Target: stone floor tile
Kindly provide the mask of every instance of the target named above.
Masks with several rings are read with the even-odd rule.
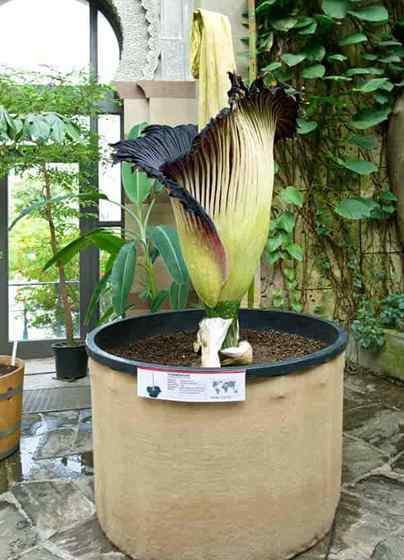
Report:
[[[30,522],[19,510],[16,505],[5,500],[3,494],[3,499],[0,500],[0,560],[9,560],[25,550],[34,547],[37,543],[39,539],[37,532],[33,528]]]
[[[43,546],[39,546],[24,553],[16,558],[16,560],[61,560],[61,555],[56,555]]]
[[[94,506],[74,484],[70,481],[41,481],[39,482],[28,482],[19,484],[13,487],[11,491],[20,504],[27,515],[40,532],[45,539],[63,528],[87,519],[94,513]]]
[[[345,394],[347,409],[356,406],[364,406],[372,404],[380,404],[386,407],[390,407],[404,411],[404,384],[402,383],[389,380],[375,374],[370,373],[366,373],[361,370],[360,373],[347,375],[345,378]]]
[[[129,557],[119,552],[110,552],[108,553],[96,553],[84,554],[86,555],[80,557],[80,560],[131,560]]]
[[[48,431],[54,430],[58,428],[68,428],[76,426],[78,422],[79,418],[79,410],[71,410],[67,411],[58,412],[50,413],[43,413],[44,420],[47,426]]]
[[[93,476],[89,476],[85,478],[82,477],[75,481],[76,486],[77,486],[82,493],[93,503],[95,503],[95,497],[94,478]]]
[[[404,556],[404,536],[392,536],[383,541],[377,545],[371,557],[371,560],[403,560]]]
[[[355,485],[355,486],[350,492],[361,496],[361,500],[371,500],[377,505],[379,509],[384,509],[389,515],[395,515],[404,516],[404,483],[400,481],[389,478],[385,476],[372,476]]]
[[[368,474],[375,469],[384,465],[387,461],[385,454],[371,446],[366,442],[345,436],[344,438],[343,461],[343,480],[345,484],[351,484],[362,477]]]
[[[34,413],[36,414],[24,414],[22,419],[21,428],[22,435],[28,437],[37,435],[39,431],[43,430],[42,431],[46,430],[46,425],[44,420],[41,414]]]
[[[330,536],[328,535],[313,547],[305,552],[298,554],[295,558],[295,560],[324,560],[328,548]]]
[[[37,445],[34,456],[35,459],[41,459],[65,456],[66,455],[76,453],[76,450],[73,451],[73,445],[76,435],[76,431],[72,428],[59,428],[52,431],[49,431],[41,436]]]
[[[95,515],[90,518],[64,531],[59,532],[50,539],[60,550],[70,555],[74,558],[81,559],[86,555],[92,554],[94,555],[113,552],[118,552],[116,548],[112,544],[105,536],[101,528]]]

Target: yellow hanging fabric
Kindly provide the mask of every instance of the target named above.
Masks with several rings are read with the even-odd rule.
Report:
[[[198,124],[200,129],[224,107],[228,104],[227,91],[231,88],[227,73],[236,71],[236,66],[233,46],[231,26],[229,19],[221,14],[205,10],[196,10],[193,15],[192,38],[192,74],[195,79],[199,79]]]

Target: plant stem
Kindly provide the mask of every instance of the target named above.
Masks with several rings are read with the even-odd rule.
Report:
[[[57,266],[59,277],[59,292],[63,308],[66,338],[67,342],[71,344],[73,343],[73,334],[74,330],[73,325],[72,310],[71,303],[69,298],[68,289],[66,282],[65,271],[64,265],[58,261]],[[50,236],[50,243],[53,256],[57,254],[59,250],[51,203],[45,205],[45,213],[49,228]],[[44,181],[46,199],[50,201],[52,197],[51,186],[51,179],[45,162],[41,166],[41,170]]]
[[[237,347],[239,343],[239,316],[240,302],[227,301],[218,303],[214,308],[206,308],[206,313],[208,318],[212,318],[219,317],[223,319],[232,319],[232,322],[229,328],[225,339],[222,345],[222,349],[233,347]]]

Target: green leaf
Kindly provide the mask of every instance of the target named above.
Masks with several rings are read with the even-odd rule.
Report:
[[[172,309],[177,310],[186,308],[189,296],[190,286],[189,282],[183,284],[179,284],[175,282],[173,282],[170,287],[169,296],[170,301],[170,305]]]
[[[354,115],[353,119],[351,123],[354,128],[361,129],[363,130],[377,125],[387,120],[390,113],[390,108],[386,109],[363,109]]]
[[[318,25],[316,21],[315,21],[309,25],[306,27],[305,27],[299,31],[298,32],[299,35],[311,35],[315,33],[317,29],[317,25]]]
[[[292,67],[298,64],[304,60],[305,60],[306,56],[305,54],[298,54],[286,53],[281,56],[281,59],[290,67]]]
[[[162,305],[169,295],[169,291],[167,290],[160,290],[157,295],[151,302],[150,306],[150,310],[152,313],[157,312],[159,311]]]
[[[282,255],[280,251],[276,251],[274,252],[268,253],[267,251],[266,256],[269,264],[272,265],[279,261],[281,259]]]
[[[394,54],[384,57],[378,58],[379,61],[386,64],[399,63],[401,60],[400,56]]]
[[[338,62],[342,62],[348,59],[348,57],[342,54],[337,53],[328,56],[327,59],[332,62],[336,61]]]
[[[165,225],[160,225],[149,228],[148,233],[149,236],[152,240],[172,277],[177,283],[182,284],[186,283],[188,280],[188,273],[181,251],[177,231],[173,227]]]
[[[373,92],[382,87],[388,80],[387,78],[373,78],[375,79],[366,80],[359,83],[353,90],[359,92],[364,93],[368,93]]]
[[[47,113],[44,118],[48,122],[49,126],[49,134],[50,138],[56,142],[56,143],[61,144],[65,141],[66,131],[65,122],[55,113]]]
[[[98,282],[91,296],[90,301],[87,308],[85,316],[85,325],[88,326],[95,313],[96,313],[98,304],[102,295],[107,289],[108,283],[115,258],[115,255],[110,255],[106,263],[104,273],[102,277]]]
[[[381,199],[384,200],[397,202],[399,201],[399,197],[390,191],[384,191],[381,196]]]
[[[269,12],[271,8],[276,2],[278,0],[266,0],[258,6],[256,10],[256,14],[258,15],[262,13]]]
[[[295,225],[295,216],[290,212],[285,212],[278,217],[277,222],[278,227],[282,229],[288,233],[292,233]]]
[[[50,126],[44,115],[28,114],[25,120],[24,127],[24,134],[26,137],[34,142],[45,142],[49,139],[50,131]]]
[[[296,19],[298,18],[290,17],[286,17],[284,18],[277,19],[275,20],[271,20],[271,26],[275,29],[279,31],[283,31],[286,32],[293,28],[296,24],[298,20]]]
[[[131,241],[122,246],[114,262],[110,276],[110,280],[112,291],[112,301],[115,312],[118,316],[123,316],[126,308],[129,294],[132,287],[135,273],[137,252],[136,249],[136,241]]]
[[[376,93],[374,97],[375,101],[379,104],[384,105],[390,102],[391,100],[391,98],[386,94],[384,94],[379,92],[377,93]]]
[[[267,252],[272,253],[281,247],[284,241],[284,236],[282,233],[278,233],[275,237],[270,237],[267,242],[266,246]]]
[[[325,13],[329,16],[336,19],[342,19],[346,16],[347,10],[347,0],[322,0],[322,8]]]
[[[374,61],[378,59],[378,56],[376,54],[370,53],[362,53],[361,55],[363,59],[370,61]]]
[[[282,64],[279,62],[272,62],[261,70],[265,73],[274,72],[272,71],[279,69],[277,68],[281,68]]]
[[[289,186],[281,191],[280,196],[285,203],[294,205],[299,207],[303,206],[304,200],[304,194],[297,188],[293,186]]]
[[[372,74],[376,75],[380,75],[384,73],[384,70],[380,68],[372,67],[354,67],[356,68],[351,68],[346,71],[345,73],[347,76],[364,75]]]
[[[303,17],[299,17],[297,22],[294,27],[296,29],[300,29],[308,26],[313,24],[315,21],[312,17],[308,17],[304,16]]]
[[[371,199],[360,197],[354,198],[348,198],[341,201],[335,208],[335,212],[341,216],[347,219],[358,220],[369,218],[371,217],[372,210],[376,209],[379,205]]]
[[[286,246],[286,250],[292,258],[293,258],[299,261],[303,261],[304,256],[304,252],[303,248],[299,245],[295,243],[292,243]]]
[[[306,47],[303,52],[303,54],[308,60],[320,62],[324,57],[326,53],[326,50],[324,46],[320,44],[316,43]]]
[[[152,190],[153,182],[142,172],[133,169],[131,164],[124,162],[121,170],[124,189],[127,196],[130,200],[140,206],[145,200]]]
[[[345,37],[341,40],[339,41],[339,45],[342,46],[346,46],[360,43],[368,41],[368,40],[367,36],[363,33],[355,33]]]
[[[310,133],[318,127],[318,123],[314,121],[309,121],[299,118],[297,121],[298,127],[297,132],[302,135]]]
[[[379,23],[383,23],[388,21],[389,17],[388,12],[384,6],[380,5],[369,5],[371,6],[364,7],[357,10],[351,10],[347,13],[363,21],[370,22]]]
[[[130,140],[137,139],[142,133],[144,129],[148,126],[148,122],[142,122],[133,126],[130,130],[127,136],[127,139]]]
[[[348,139],[348,142],[352,144],[356,145],[363,149],[368,150],[372,150],[378,147],[378,142],[376,137],[372,136],[364,136],[356,134],[352,134]]]
[[[64,264],[66,264],[72,260],[75,256],[85,249],[91,246],[95,246],[100,250],[106,251],[112,255],[116,255],[125,243],[125,240],[113,234],[105,228],[98,228],[80,236],[69,243],[61,249],[49,260],[48,260],[43,269],[45,271],[57,262]]]
[[[346,76],[340,75],[329,75],[324,78],[325,80],[338,81],[352,81],[352,78]]]
[[[325,66],[321,64],[317,64],[306,68],[302,71],[302,77],[305,79],[314,79],[323,77],[325,73]]]
[[[377,171],[378,167],[375,163],[365,160],[353,160],[355,159],[343,160],[338,157],[337,163],[342,166],[351,171],[360,175],[368,175]]]

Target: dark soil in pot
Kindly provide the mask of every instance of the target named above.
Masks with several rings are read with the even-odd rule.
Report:
[[[0,364],[0,377],[1,377],[10,373],[16,370],[17,368],[17,366],[8,365]]]
[[[193,343],[196,339],[196,332],[188,332],[182,331],[174,334],[154,336],[135,340],[122,345],[117,340],[116,344],[105,348],[107,352],[125,358],[148,363],[161,363],[166,365],[199,367],[200,362],[199,357],[193,352]],[[241,335],[240,340],[248,340],[253,347],[255,364],[269,363],[294,358],[303,357],[325,347],[326,343],[317,339],[270,329],[265,330],[241,329]]]
[[[80,341],[73,345],[70,345],[66,343],[57,343],[52,346],[55,354],[56,378],[61,380],[72,381],[87,376],[88,357],[84,343]]]

